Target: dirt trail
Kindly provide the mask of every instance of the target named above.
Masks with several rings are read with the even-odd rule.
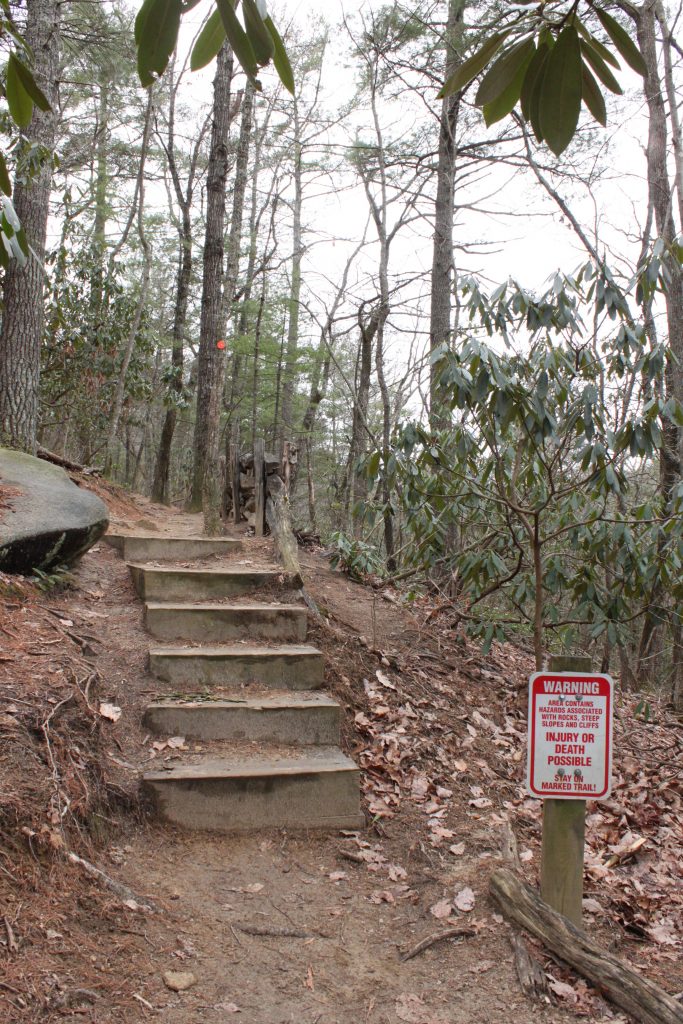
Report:
[[[158,1020],[172,1024],[218,1024],[233,1019],[250,1024],[494,1024],[574,1021],[576,1015],[556,1005],[531,1005],[519,991],[506,926],[487,897],[488,878],[499,859],[501,825],[519,800],[520,731],[500,750],[486,733],[483,694],[494,700],[500,668],[492,657],[486,670],[471,648],[421,629],[415,616],[335,572],[321,553],[302,552],[308,590],[333,624],[313,626],[310,641],[323,648],[327,659],[326,687],[346,707],[345,748],[364,768],[369,827],[359,833],[259,833],[234,837],[179,832],[142,817],[122,814],[100,826],[108,830],[96,863],[160,908],[156,915],[132,910],[110,895],[104,905],[93,903],[94,883],[70,873],[74,907],[55,919],[46,902],[32,937],[35,955],[41,958],[43,982],[75,996],[55,1001],[41,1014],[21,1011],[16,994],[0,991],[11,1022],[32,1019],[106,1023]],[[161,686],[146,673],[147,636],[142,626],[142,611],[121,556],[101,543],[84,558],[77,572],[78,589],[54,598],[55,608],[95,638],[97,669],[102,679],[97,696],[122,708],[120,721],[104,725],[107,772],[123,792],[134,793],[141,770],[173,762],[174,750],[157,748],[141,726],[142,710]],[[114,508],[113,529],[199,533],[199,519],[136,501]],[[545,969],[571,1000],[584,1021],[625,1020],[562,968],[544,959]],[[405,963],[400,956],[425,937],[457,924],[474,930],[473,937],[439,942]],[[538,824],[529,812],[519,838],[527,867],[537,868]],[[249,541],[239,558],[263,565],[274,558],[269,541]],[[163,981],[167,971],[191,972],[195,980],[188,990],[175,994]],[[606,918],[590,920],[604,941],[618,948],[625,939]],[[521,721],[523,710],[512,706],[509,721]],[[523,656],[515,671],[527,671]]]
[[[357,835],[277,832],[220,837],[178,832],[151,822],[116,840],[117,876],[163,908],[163,913],[132,926],[146,936],[137,943],[146,971],[139,975],[136,993],[153,1006],[159,1019],[170,1022],[223,1022],[231,1017],[254,1024],[297,1022],[388,1024],[456,1024],[473,1021],[564,1021],[572,1018],[555,1008],[530,1008],[520,993],[504,925],[495,919],[484,892],[496,841],[475,824],[478,835],[461,858],[429,848],[421,834],[423,827],[408,807],[400,814]],[[95,574],[111,596],[103,599],[101,668],[108,679],[121,680],[110,697],[124,709],[123,719],[111,730],[124,748],[120,761],[141,766],[149,763],[150,738],[142,735],[138,723],[142,707],[159,685],[144,673],[144,653],[148,640],[142,628],[140,604],[132,598],[123,561],[103,546],[83,564],[82,575]],[[348,622],[370,627],[369,643],[394,642],[407,628],[399,611],[330,570],[327,560],[306,552],[313,594],[326,607],[333,594]],[[459,915],[464,926],[474,919],[476,937],[442,942],[404,964],[399,955],[445,925],[429,908],[469,886],[475,894],[475,910]],[[197,516],[142,517],[162,533],[199,533],[202,525]],[[250,541],[230,562],[265,563],[273,558],[270,542]],[[198,980],[189,990],[175,995],[163,983],[166,970],[190,971]],[[353,753],[358,754],[362,742],[352,729],[352,705],[344,729]],[[348,679],[332,663],[329,679],[338,696]],[[139,1002],[139,1020],[152,1012]],[[155,759],[173,758],[173,752],[161,751]]]

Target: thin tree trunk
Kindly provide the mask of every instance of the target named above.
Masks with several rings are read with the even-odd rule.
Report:
[[[217,341],[222,340],[224,331],[222,288],[224,248],[224,231],[230,109],[230,91],[233,63],[232,51],[225,43],[218,54],[214,84],[213,121],[206,189],[207,193],[205,234],[195,428],[193,451],[193,471],[190,510],[197,511],[202,508],[207,485],[212,490],[211,483],[217,484],[217,468],[210,463],[216,453],[219,436],[219,420],[225,359],[224,350],[217,347]]]
[[[129,331],[118,376],[108,429],[105,453],[104,471],[107,476],[112,470],[114,447],[125,396],[126,377],[146,303],[150,276],[151,253],[144,226],[145,166],[151,129],[154,98],[152,86],[149,91],[140,156],[137,185],[137,230],[143,257],[143,273],[135,315]]]
[[[44,324],[44,259],[52,174],[52,159],[48,154],[35,180],[25,183],[17,182],[13,198],[14,206],[33,252],[24,268],[12,261],[5,275],[2,323],[0,330],[0,443],[35,453],[37,437],[41,346]],[[60,47],[61,5],[57,0],[28,0],[25,39],[34,54],[34,77],[52,105],[52,111],[44,112],[35,107],[31,123],[26,133],[32,144],[43,147],[51,154],[55,144],[57,120],[57,81]]]
[[[453,218],[456,151],[455,132],[459,109],[460,93],[443,98],[440,121],[436,195],[435,199],[430,308],[430,354],[451,339],[451,313],[454,263],[453,244]],[[461,61],[455,46],[463,21],[465,0],[449,0],[445,44],[446,56],[445,79],[452,75]],[[448,418],[439,389],[435,367],[430,365],[430,423],[433,430],[443,429],[448,424]]]
[[[369,408],[369,400],[372,366],[372,354],[374,338],[377,332],[378,320],[377,312],[373,311],[368,320],[364,319],[363,306],[358,313],[360,336],[359,362],[356,383],[356,393],[352,415],[352,431],[345,477],[342,487],[344,515],[346,520],[353,524],[353,509],[364,491],[364,485],[357,472],[358,461],[366,449],[365,438],[367,434],[366,426]]]
[[[280,425],[277,435],[277,450],[279,455],[285,440],[290,440],[293,428],[293,409],[295,386],[300,311],[302,248],[302,157],[301,126],[298,102],[294,97],[293,104],[294,152],[293,161],[294,195],[292,211],[293,216],[292,243],[293,248],[292,257],[290,291],[288,307],[289,314],[286,346],[282,378],[282,399]]]
[[[92,311],[96,317],[102,303],[105,266],[106,236],[106,227],[108,216],[108,203],[107,199],[108,183],[108,170],[107,159],[108,141],[109,91],[108,83],[103,81],[100,85],[98,111],[95,163],[95,212],[93,228],[93,272],[91,276],[91,287],[90,302]]]
[[[184,346],[188,304],[194,263],[193,252],[193,237],[191,213],[198,160],[208,124],[208,119],[204,122],[193,147],[186,183],[183,190],[176,158],[175,135],[175,105],[180,76],[171,88],[166,141],[161,139],[165,151],[176,199],[181,212],[181,219],[179,227],[179,261],[176,284],[171,354],[172,374],[170,389],[170,405],[164,418],[155,466],[152,489],[152,501],[169,502],[168,493],[172,447],[178,416],[178,408],[183,392]]]
[[[674,221],[673,193],[667,167],[668,149],[666,112],[659,75],[656,41],[657,0],[648,0],[636,11],[630,11],[636,23],[638,43],[647,68],[644,78],[644,89],[649,119],[647,158],[649,201],[653,209],[657,233],[669,250],[677,236]],[[670,280],[664,296],[669,346],[672,353],[665,366],[664,383],[666,396],[683,401],[683,276],[678,259],[668,261]],[[681,475],[681,446],[683,432],[667,419],[662,422],[663,443],[661,454],[660,487],[664,502],[669,508]],[[648,652],[652,650],[657,622],[656,613],[645,616],[638,652],[638,677],[642,678]],[[652,611],[656,612],[664,597],[660,584],[652,595]],[[676,679],[673,686],[674,692],[682,692],[683,686]]]

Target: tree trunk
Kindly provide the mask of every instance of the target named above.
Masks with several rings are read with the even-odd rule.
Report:
[[[648,109],[649,124],[647,159],[649,201],[653,210],[657,234],[664,242],[669,252],[676,237],[672,188],[667,169],[668,137],[666,111],[659,74],[656,35],[657,0],[647,0],[637,11],[631,11],[636,23],[638,43],[647,68],[644,78],[644,91]],[[671,355],[665,368],[664,381],[665,394],[683,403],[683,273],[678,259],[674,258],[667,262],[670,280],[664,295],[668,336]],[[662,422],[663,445],[661,450],[660,485],[663,500],[669,508],[681,477],[683,431],[667,419]],[[647,652],[651,649],[657,624],[656,616],[649,614],[645,616],[639,647],[638,676],[642,680]],[[652,608],[655,612],[663,600],[662,587],[657,583],[651,598]],[[683,688],[678,680],[674,680],[673,691],[680,694]],[[676,671],[683,671],[676,658],[673,665]],[[674,139],[678,128],[678,118],[674,118]],[[673,615],[678,616],[678,610],[674,607]]]
[[[4,306],[0,331],[0,443],[35,453],[37,436],[41,346],[44,324],[44,272],[43,268],[52,176],[52,152],[55,143],[57,120],[57,78],[59,66],[61,6],[56,0],[28,0],[24,38],[34,54],[34,76],[52,105],[52,111],[44,112],[35,107],[31,123],[26,133],[32,144],[45,148],[49,152],[36,178],[29,183],[17,183],[14,194],[14,205],[32,252],[24,269],[13,260],[5,274]]]
[[[437,176],[437,189],[435,198],[430,310],[430,354],[451,339],[451,318],[453,279],[453,219],[455,164],[456,157],[455,132],[459,108],[459,93],[443,98],[440,121]],[[448,17],[445,40],[446,60],[444,81],[453,74],[461,61],[455,46],[462,24],[466,0],[449,0]],[[448,415],[443,407],[434,366],[430,366],[430,423],[432,430],[444,429],[448,423]]]
[[[104,471],[107,476],[112,470],[115,441],[124,402],[126,378],[146,302],[150,276],[151,253],[144,226],[145,174],[145,166],[150,137],[153,109],[153,86],[149,91],[141,149],[136,191],[137,211],[137,228],[143,259],[143,273],[135,315],[129,331],[118,376],[108,428],[105,455]]]
[[[280,452],[284,441],[291,439],[293,427],[293,411],[298,343],[301,285],[302,241],[302,158],[301,125],[297,100],[293,99],[293,118],[294,140],[293,168],[294,184],[292,243],[293,248],[292,257],[287,337],[282,377],[282,399],[279,429],[277,435],[277,451]]]
[[[224,327],[222,289],[224,248],[224,235],[230,95],[233,61],[232,50],[225,43],[218,54],[214,84],[213,118],[207,180],[206,223],[204,251],[196,409],[193,451],[193,471],[190,510],[198,511],[202,508],[206,489],[212,491],[211,476],[216,484],[217,465],[211,466],[211,458],[217,450],[220,409],[225,360],[224,349],[217,348],[217,341],[222,340]]]
[[[378,322],[377,311],[373,311],[368,320],[364,319],[364,308],[360,307],[358,314],[358,321],[360,333],[360,344],[358,366],[356,377],[356,391],[352,414],[352,428],[345,477],[342,487],[344,515],[347,521],[353,522],[353,509],[360,497],[363,485],[357,471],[357,463],[366,450],[367,423],[372,366],[372,352],[374,339],[377,332]]]

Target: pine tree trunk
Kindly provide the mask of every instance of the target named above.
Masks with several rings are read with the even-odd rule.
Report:
[[[37,82],[52,104],[52,111],[42,112],[36,107],[26,134],[34,145],[44,147],[49,152],[36,178],[31,182],[17,184],[13,198],[14,206],[33,252],[24,268],[12,262],[5,275],[4,306],[0,331],[0,443],[32,452],[36,451],[40,372],[40,355],[44,324],[44,273],[43,268],[52,176],[51,152],[55,143],[57,119],[57,82],[60,46],[61,4],[54,0],[28,0],[25,38],[34,55],[34,74]]]
[[[222,292],[225,215],[230,95],[233,61],[232,51],[225,43],[218,55],[214,83],[213,119],[206,189],[206,223],[204,248],[196,411],[193,452],[193,473],[190,510],[199,511],[203,506],[205,494],[219,493],[218,465],[211,465],[211,458],[217,450],[220,410],[225,361],[224,350],[217,348],[217,342],[223,338],[223,303]]]
[[[436,195],[435,199],[430,311],[430,353],[451,340],[451,319],[453,278],[453,219],[455,164],[456,157],[455,132],[459,108],[459,93],[443,98],[440,122]],[[454,43],[462,24],[466,0],[449,0],[448,17],[445,45],[446,49],[446,63],[445,78],[451,77],[460,62]],[[435,368],[430,366],[430,424],[433,430],[443,429],[449,421],[439,391]]]
[[[301,285],[302,241],[302,160],[301,127],[298,104],[295,97],[293,102],[294,154],[293,168],[294,180],[293,220],[292,239],[293,250],[292,257],[287,338],[282,376],[282,402],[279,429],[277,435],[277,451],[280,455],[284,440],[290,440],[293,428],[293,411],[298,343]]]

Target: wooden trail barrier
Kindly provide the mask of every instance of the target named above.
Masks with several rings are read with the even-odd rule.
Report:
[[[236,525],[244,521],[253,526],[256,537],[264,536],[266,528],[266,501],[272,485],[274,491],[284,481],[285,490],[288,494],[286,483],[295,468],[296,446],[286,444],[283,458],[266,451],[263,439],[255,439],[253,452],[240,451],[239,425],[235,423],[231,435],[227,459],[226,484],[224,492],[223,520],[231,519]]]
[[[501,868],[492,875],[488,889],[506,918],[542,941],[549,950],[579,972],[600,990],[617,1006],[642,1024],[683,1024],[683,1005],[656,984],[639,974],[628,964],[593,942],[580,930],[541,899],[539,895],[516,874],[507,868]]]
[[[582,925],[582,913],[586,800],[545,799],[543,803],[543,817],[541,871],[541,895],[544,901],[569,920],[579,929]],[[554,656],[550,660],[549,670],[553,672],[591,672],[591,658]]]

